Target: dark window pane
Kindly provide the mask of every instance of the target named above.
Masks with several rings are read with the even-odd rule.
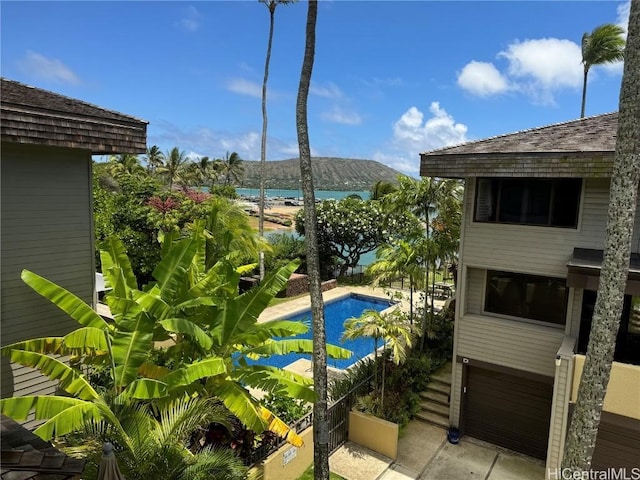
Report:
[[[508,272],[488,271],[485,300],[485,310],[493,313],[524,318],[562,325],[565,323],[566,305],[566,280]]]
[[[577,226],[578,212],[580,199],[581,187],[582,183],[580,179],[563,179],[556,182],[554,191],[553,208],[551,224],[554,226],[569,227],[573,227]]]
[[[581,179],[546,179],[478,178],[476,185],[476,198],[474,216],[474,221],[481,222],[514,223],[516,224],[575,228],[577,224],[582,183]]]
[[[499,221],[509,223],[519,223],[522,221],[524,189],[525,181],[521,180],[506,180],[502,182],[499,203]]]
[[[549,221],[551,194],[552,186],[550,181],[535,180],[529,182],[526,192],[526,212],[525,223],[536,225],[548,225]]]

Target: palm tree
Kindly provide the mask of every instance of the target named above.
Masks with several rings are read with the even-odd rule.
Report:
[[[296,106],[296,122],[299,150],[301,178],[301,185],[303,193],[305,234],[307,253],[307,268],[309,276],[313,331],[313,376],[315,394],[313,424],[314,454],[314,480],[329,480],[329,467],[328,394],[327,367],[326,332],[324,321],[324,306],[322,297],[316,209],[307,116],[307,104],[315,54],[315,35],[318,6],[317,0],[309,0],[306,27],[304,56],[301,71]]]
[[[640,179],[640,129],[638,123],[640,116],[640,2],[635,0],[631,2],[624,68],[620,96],[615,157],[610,189],[610,197],[605,242],[605,248],[596,303],[583,372],[579,385],[577,400],[567,435],[562,466],[570,471],[583,473],[589,471],[605,396],[610,376],[628,272],[637,196]]]
[[[383,180],[377,180],[372,186],[370,190],[370,198],[373,200],[380,200],[386,195],[395,191],[397,188],[395,184],[391,182]]]
[[[128,154],[121,154],[110,157],[109,162],[109,170],[112,176],[115,177],[122,175],[139,175],[144,172],[144,168],[136,155]]]
[[[175,181],[178,180],[182,169],[187,160],[185,152],[178,149],[178,147],[174,147],[165,154],[165,163],[163,167],[158,168],[158,172],[163,174],[167,177],[169,190],[171,190]]]
[[[264,236],[264,219],[265,197],[265,174],[266,154],[267,132],[267,124],[268,122],[266,104],[267,92],[267,86],[274,28],[274,23],[275,11],[278,4],[288,4],[294,0],[260,0],[260,2],[265,4],[269,11],[270,19],[270,23],[266,56],[265,61],[264,76],[262,88],[262,111],[263,123],[261,143],[260,174],[259,223],[259,235]],[[264,252],[260,252],[259,261],[260,280],[264,278],[265,271],[264,260]]]
[[[68,442],[72,444],[78,442],[78,446],[66,447],[66,453],[78,453],[89,460],[84,473],[87,478],[94,478],[100,461],[101,446],[105,442],[113,442],[117,448],[117,462],[124,476],[130,480],[143,480],[151,478],[168,478],[181,480],[205,478],[215,480],[246,479],[248,472],[241,459],[229,448],[221,449],[201,448],[192,441],[193,432],[206,428],[213,422],[230,426],[228,411],[219,403],[211,399],[182,397],[156,407],[138,403],[132,403],[116,406],[120,429],[104,421],[89,421],[82,431],[70,437]]]
[[[414,298],[414,289],[421,284],[423,268],[425,260],[420,254],[424,249],[419,245],[424,236],[420,235],[415,235],[381,247],[376,253],[376,259],[367,269],[367,274],[372,275],[373,279],[372,286],[378,286],[381,282],[394,280],[399,277],[409,276],[410,299],[410,320],[413,321]]]
[[[233,182],[239,183],[244,173],[244,167],[242,164],[243,161],[237,153],[233,151],[230,155],[227,151],[224,159],[220,159],[222,163],[221,172],[225,180],[223,185],[228,186]]]
[[[587,81],[589,71],[592,66],[608,63],[611,63],[623,60],[625,41],[623,37],[624,31],[620,26],[613,24],[604,24],[597,27],[590,33],[584,33],[581,44],[582,50],[582,62],[584,70],[581,111],[581,118],[585,117],[585,112]]]
[[[378,341],[383,340],[383,350],[389,349],[392,354],[393,362],[397,365],[405,361],[408,350],[412,347],[413,329],[402,312],[397,308],[387,313],[381,313],[375,310],[367,310],[359,317],[351,318],[345,321],[344,326],[343,340],[352,340],[365,337],[374,338],[374,383],[376,391],[378,387],[377,381]],[[386,366],[385,355],[383,351],[382,378],[380,384],[380,401],[378,415],[384,415],[384,399]]]
[[[156,144],[147,149],[146,155],[147,167],[152,176],[155,174],[156,170],[164,165],[164,155]]]

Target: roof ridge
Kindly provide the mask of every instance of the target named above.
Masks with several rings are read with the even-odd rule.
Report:
[[[617,114],[618,112],[614,111],[571,120],[530,128],[484,138],[460,143],[430,150],[420,153],[425,155],[434,152],[444,152],[451,149],[463,146],[473,145],[510,136],[520,134],[543,130],[547,128],[553,128],[583,121],[589,120],[600,117]]]
[[[9,82],[18,85],[22,87],[40,91],[77,104],[83,104],[86,106],[121,117],[148,124],[149,122],[140,118],[114,110],[108,109],[92,103],[71,97],[39,87],[27,84],[14,80],[9,79],[5,77],[0,77],[1,82]],[[49,110],[49,109],[34,105],[29,105],[41,110]],[[85,116],[85,115],[79,114]]]

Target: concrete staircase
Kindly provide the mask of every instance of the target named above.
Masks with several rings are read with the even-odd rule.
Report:
[[[451,363],[449,362],[431,376],[431,380],[425,391],[420,393],[421,400],[420,405],[420,409],[416,416],[417,419],[425,422],[434,424],[445,428],[449,427],[449,403],[451,387]]]

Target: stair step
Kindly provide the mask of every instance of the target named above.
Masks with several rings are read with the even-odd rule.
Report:
[[[431,423],[445,428],[449,427],[449,421],[448,416],[444,417],[435,413],[431,412],[419,411],[415,416],[416,419],[429,423]]]
[[[428,390],[420,393],[420,397],[425,400],[441,404],[449,407],[449,397],[448,393],[446,393],[434,390]]]
[[[434,375],[430,377],[430,382],[435,382],[446,385],[451,385],[451,374],[442,374],[438,375]]]
[[[449,414],[449,406],[444,405],[437,403],[425,401],[420,402],[421,412],[432,412],[443,416],[448,418]]]
[[[450,394],[451,386],[438,382],[431,381],[426,387],[426,391],[432,391],[442,393],[448,396]]]

